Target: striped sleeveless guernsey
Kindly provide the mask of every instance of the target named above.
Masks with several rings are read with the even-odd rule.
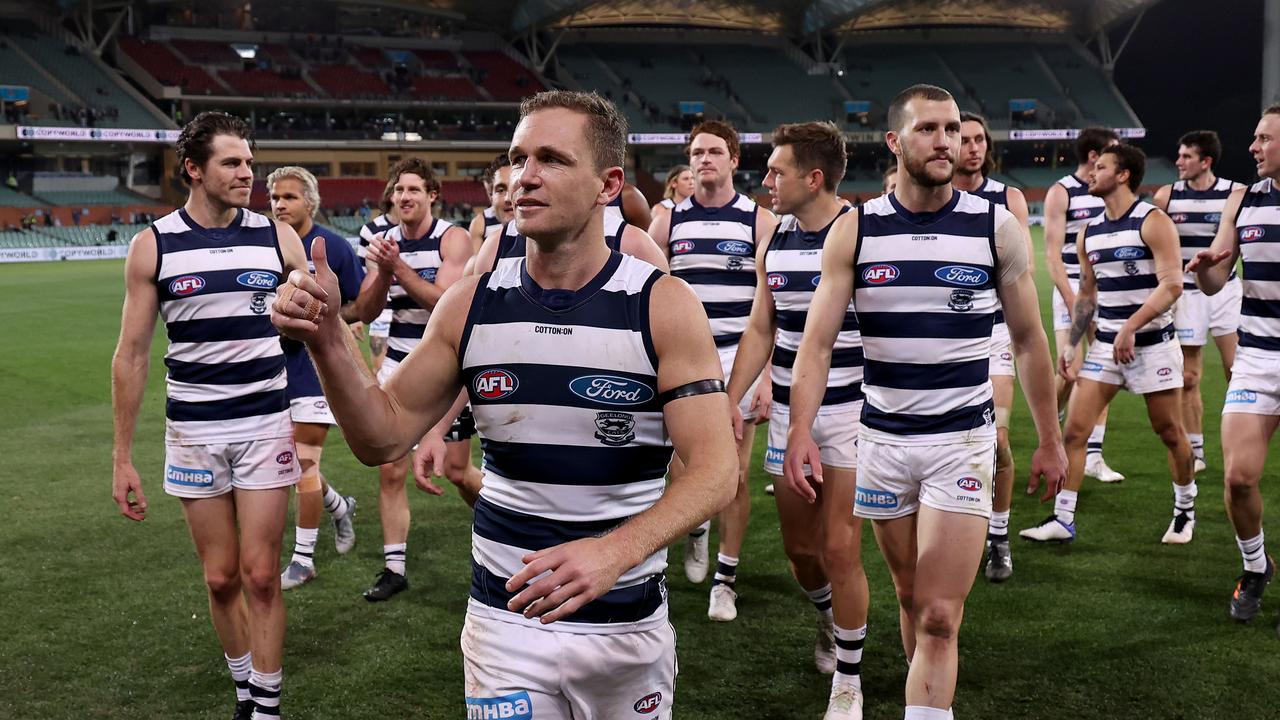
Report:
[[[526,256],[527,238],[516,230],[515,220],[511,220],[504,226],[492,269],[496,270],[508,264],[517,264]],[[621,239],[627,225],[622,219],[620,215],[605,213],[604,220],[606,245],[613,251],[621,252]]]
[[[1243,262],[1243,295],[1239,333],[1239,346],[1271,351],[1280,351],[1280,190],[1271,178],[1252,185],[1245,194],[1235,220],[1236,231]]]
[[[1207,190],[1197,190],[1188,187],[1186,181],[1177,181],[1172,185],[1166,212],[1178,228],[1183,267],[1198,252],[1209,248],[1214,238],[1227,200],[1232,191],[1242,185],[1223,178],[1217,178],[1215,184]],[[1195,273],[1184,273],[1183,284],[1184,290],[1198,291],[1195,281]],[[1233,266],[1228,279],[1235,279],[1237,275]]]
[[[432,311],[421,307],[410,297],[399,283],[393,278],[390,286],[388,306],[392,311],[386,358],[400,363],[420,341]],[[442,236],[454,225],[442,219],[433,218],[427,234],[421,238],[409,239],[404,237],[402,225],[397,225],[387,231],[386,238],[398,243],[401,258],[425,280],[433,282],[442,263],[440,251]]]
[[[1085,231],[1085,251],[1093,269],[1097,283],[1098,307],[1096,319],[1097,329],[1096,340],[1112,344],[1125,323],[1146,301],[1158,284],[1154,256],[1141,237],[1142,222],[1156,207],[1139,199],[1120,218],[1113,220],[1103,214],[1089,223]],[[1142,347],[1173,341],[1175,337],[1172,307],[1140,329],[1135,336],[1135,346]]]
[[[1007,185],[988,177],[984,177],[984,182],[978,190],[972,193],[994,204],[1008,208]],[[994,324],[993,334],[998,333],[1002,336],[1006,333],[1004,314],[998,302]]]
[[[488,234],[493,228],[502,224],[497,217],[496,213],[492,207],[486,207],[482,213],[484,220],[484,225],[482,231],[482,236]]]
[[[385,213],[362,226],[359,232],[359,238],[357,250],[357,256],[363,260],[366,256],[368,247],[373,237],[380,233],[384,233],[393,225]]]
[[[995,438],[992,392],[989,373],[991,334],[997,303],[995,229],[1010,217],[1008,211],[976,196],[956,191],[947,206],[934,213],[912,213],[901,206],[892,194],[869,200],[860,210],[858,246],[855,257],[854,301],[862,337],[865,360],[863,431],[877,441],[900,445],[920,445]]]
[[[270,309],[285,272],[274,223],[268,217],[242,209],[227,228],[202,228],[181,208],[157,220],[152,229],[156,236],[157,262],[155,279],[159,304],[169,342],[165,360],[167,374],[166,443],[184,445],[231,443],[292,435],[286,392],[285,358],[277,332],[270,321]]]
[[[1078,283],[1080,276],[1079,262],[1076,244],[1079,230],[1090,221],[1103,213],[1105,204],[1102,198],[1090,196],[1086,182],[1071,173],[1056,182],[1067,191],[1069,200],[1066,216],[1066,229],[1061,256],[1066,267],[1068,278]]]
[[[717,347],[736,346],[745,330],[755,292],[755,227],[758,205],[745,195],[737,194],[726,206],[711,208],[701,206],[692,195],[675,207],[671,214],[668,240],[671,274],[689,283],[706,310]]]
[[[770,370],[773,402],[789,406],[794,364],[809,309],[820,278],[823,249],[828,232],[835,221],[814,232],[803,231],[794,216],[785,216],[770,242],[766,255],[767,280],[774,300],[777,331]],[[834,345],[826,390],[819,411],[819,415],[846,412],[862,398],[863,357],[857,318],[851,301]],[[843,206],[836,218],[850,210]]]
[[[673,199],[669,198],[665,198],[660,201],[659,205],[667,210],[671,210],[675,208],[676,204]]]
[[[484,487],[474,509],[473,571],[469,612],[508,622],[538,625],[505,608],[513,594],[503,588],[507,580],[522,568],[521,555],[558,544],[603,533],[653,505],[664,492],[666,467],[673,455],[657,393],[657,358],[650,332],[649,311],[651,288],[663,273],[643,261],[615,252],[594,279],[578,292],[540,289],[529,275],[524,262],[507,264],[482,278],[469,311],[460,346],[461,367],[484,450]],[[561,632],[604,633],[645,630],[666,622],[665,553],[664,547],[622,574],[612,589],[552,628]]]
[[[615,217],[619,221],[625,223],[625,219],[623,209],[623,203],[622,194],[621,192],[611,200],[605,207],[605,218]]]

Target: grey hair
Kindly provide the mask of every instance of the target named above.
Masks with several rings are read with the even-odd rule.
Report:
[[[311,216],[313,217],[319,212],[321,201],[318,188],[318,181],[311,172],[300,166],[283,166],[270,173],[266,180],[268,193],[272,192],[275,184],[281,179],[296,179],[301,183],[303,200],[311,207]]]

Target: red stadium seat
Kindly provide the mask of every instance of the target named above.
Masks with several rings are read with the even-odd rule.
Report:
[[[146,70],[161,84],[181,87],[188,94],[226,94],[225,89],[220,85],[202,68],[182,62],[164,43],[147,41],[129,36],[122,36],[119,41],[120,47],[125,53]]]
[[[509,101],[516,101],[546,89],[531,71],[502,53],[489,51],[487,52],[467,52],[463,55],[474,66],[484,71],[485,75],[482,84],[496,100]]]
[[[351,97],[384,96],[391,92],[385,82],[375,74],[362,70],[350,65],[314,66],[310,72],[312,79],[329,94],[335,97]]]

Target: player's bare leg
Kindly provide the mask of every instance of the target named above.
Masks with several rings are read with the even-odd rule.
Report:
[[[1238,581],[1230,603],[1230,615],[1240,623],[1252,619],[1260,609],[1263,591],[1275,572],[1275,561],[1266,554],[1262,521],[1263,503],[1259,488],[1269,445],[1280,421],[1280,416],[1239,413],[1223,414],[1221,429],[1223,444],[1225,472],[1224,477],[1224,501],[1244,562],[1244,571]]]
[[[1193,535],[1195,522],[1194,502],[1197,492],[1194,477],[1192,450],[1182,423],[1182,411],[1185,406],[1181,397],[1182,389],[1177,388],[1144,395],[1151,426],[1168,450],[1168,462],[1174,485],[1174,518],[1161,542],[1172,544],[1184,544],[1190,541]]]
[[[899,607],[900,631],[905,659],[911,664],[917,645],[916,622],[914,593],[917,551],[917,513],[898,518],[873,521],[873,527],[877,542],[891,574]]]
[[[818,636],[815,645],[815,663],[820,673],[829,674],[835,672],[834,609],[833,588],[824,570],[822,557],[825,540],[824,533],[814,530],[821,528],[821,520],[826,508],[822,488],[818,489],[819,502],[810,504],[789,489],[781,476],[769,475],[778,490],[774,496],[778,511],[783,546],[794,578],[813,604],[817,615]]]
[[[385,566],[377,581],[363,596],[371,602],[383,601],[408,588],[408,584],[405,567],[407,538],[410,524],[410,511],[406,486],[406,476],[410,467],[410,457],[406,456],[396,461],[379,466],[379,510],[382,527]]]
[[[1102,449],[1106,425],[1109,413],[1108,407],[1104,407],[1098,417],[1088,439],[1085,474],[1104,482],[1119,482],[1124,480],[1124,476],[1110,467],[1103,458]],[[1058,393],[1058,405],[1060,416],[1066,411],[1074,384],[1067,381],[1059,374],[1054,377]],[[1072,365],[1073,373],[1078,375],[1087,354],[1082,340],[1077,349]],[[1063,347],[1069,340],[1069,330],[1056,330],[1055,335],[1057,347]]]
[[[1183,383],[1181,399],[1181,417],[1195,456],[1195,473],[1205,469],[1203,426],[1203,401],[1201,393],[1201,385],[1203,370],[1203,346],[1182,345],[1181,349],[1183,357]]]
[[[856,472],[852,469],[824,466],[820,507],[822,535],[822,564],[831,586],[834,623],[836,664],[828,707],[828,717],[858,716],[853,712],[855,704],[860,710],[862,704],[861,663],[866,635],[869,604],[869,592],[866,575],[861,562],[861,520],[852,515],[856,490]]]

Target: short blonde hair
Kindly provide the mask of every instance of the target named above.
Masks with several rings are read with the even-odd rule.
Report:
[[[296,179],[302,186],[302,199],[310,206],[312,218],[320,211],[320,197],[317,180],[311,172],[300,166],[283,166],[270,173],[266,179],[267,189],[269,194],[273,191],[275,184],[282,179]]]

